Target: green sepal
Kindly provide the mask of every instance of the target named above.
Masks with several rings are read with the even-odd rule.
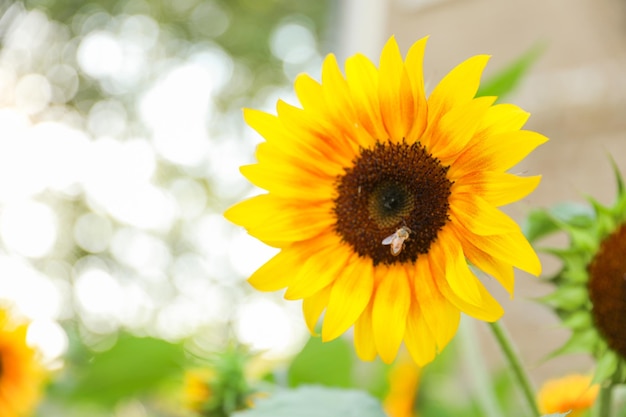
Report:
[[[626,189],[624,183],[623,177],[616,163],[610,154],[609,156],[610,160],[614,173],[616,182],[617,192],[617,196],[616,201],[612,207],[611,206],[611,211],[616,222],[621,223],[626,219]]]
[[[600,203],[594,198],[589,196],[587,199],[589,201],[596,213],[596,220],[593,226],[595,229],[597,237],[601,239],[609,234],[616,229],[617,225],[615,217],[613,213],[613,209],[605,206]]]
[[[592,383],[601,383],[608,380],[614,380],[615,377],[618,370],[620,359],[612,350],[606,350],[602,356],[598,359]]]
[[[599,337],[594,328],[573,332],[569,340],[561,347],[548,356],[551,358],[562,355],[576,353],[587,353],[593,351]]]
[[[580,268],[584,269],[592,258],[592,254],[590,254],[586,251],[578,248],[573,247],[565,248],[553,248],[541,248],[541,252],[553,255],[561,259],[565,265],[571,268]]]
[[[559,279],[563,282],[572,283],[583,283],[587,282],[588,278],[588,274],[586,269],[574,268],[567,268],[559,275]]]
[[[564,265],[558,273],[547,279],[557,285],[561,285],[563,283],[573,283],[577,284],[586,283],[588,279],[587,267],[591,260],[592,254],[585,250],[573,247],[564,249],[556,248],[541,248],[541,252],[553,255],[561,260]]]
[[[569,231],[572,245],[576,246],[582,250],[587,251],[590,253],[596,253],[599,247],[598,237],[591,230],[571,229]]]
[[[562,324],[566,327],[573,330],[583,330],[591,327],[593,324],[590,312],[585,309],[584,310],[576,311],[572,313],[568,314],[567,318],[564,318]]]
[[[620,359],[618,363],[617,369],[615,373],[615,382],[619,383],[623,383],[622,384],[626,382],[626,364],[624,360],[620,358]]]
[[[573,311],[581,309],[582,306],[585,306],[588,300],[588,295],[585,287],[578,285],[565,285],[557,287],[555,291],[538,299],[541,302],[556,309],[567,311]]]

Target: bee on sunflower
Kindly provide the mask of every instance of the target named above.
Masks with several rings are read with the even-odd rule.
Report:
[[[499,319],[504,312],[467,264],[496,278],[509,293],[513,293],[515,267],[536,275],[541,273],[540,261],[517,225],[498,208],[521,199],[533,191],[540,181],[540,176],[522,177],[506,172],[548,139],[535,131],[521,130],[529,115],[514,104],[494,104],[497,97],[475,97],[488,56],[481,55],[470,58],[449,72],[427,97],[425,92],[422,67],[427,38],[415,42],[404,59],[393,36],[383,49],[378,68],[360,53],[347,59],[343,75],[332,53],[323,62],[321,83],[301,74],[294,83],[301,108],[278,101],[276,115],[245,108],[244,120],[266,139],[256,150],[257,163],[240,168],[244,176],[267,193],[248,199],[225,211],[226,219],[245,227],[251,235],[281,251],[248,279],[258,290],[275,291],[286,288],[285,299],[303,299],[303,314],[311,332],[324,311],[321,338],[329,342],[354,326],[354,343],[361,360],[373,360],[378,354],[386,364],[393,361],[403,341],[418,366],[431,362],[457,332],[461,312],[490,323]]]

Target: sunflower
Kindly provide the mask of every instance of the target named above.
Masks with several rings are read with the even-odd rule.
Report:
[[[540,300],[553,309],[562,321],[563,325],[571,330],[571,338],[552,355],[583,352],[591,354],[597,361],[595,381],[611,380],[615,382],[626,382],[626,337],[622,320],[626,313],[626,229],[626,192],[621,175],[614,164],[617,187],[617,199],[612,206],[606,207],[590,197],[591,207],[572,203],[556,206],[549,210],[536,210],[530,214],[527,229],[528,237],[534,241],[557,232],[565,232],[569,239],[568,248],[545,248],[541,250],[562,259],[562,267],[555,275],[546,279],[556,285],[554,291]]]
[[[592,384],[592,377],[587,375],[572,374],[561,378],[547,381],[542,387],[537,396],[539,407],[542,414],[563,413],[569,413],[567,417],[580,417],[591,408],[597,398],[600,386],[597,384]]]
[[[38,358],[38,353],[26,343],[27,325],[14,325],[6,310],[0,308],[0,417],[17,417],[26,415],[33,410],[38,401],[44,374]]]
[[[456,332],[461,311],[484,321],[496,321],[504,312],[499,304],[486,290],[467,263],[491,275],[513,294],[514,266],[536,275],[542,270],[538,258],[516,223],[497,208],[528,195],[538,184],[541,177],[521,177],[505,172],[548,139],[537,133],[520,129],[529,115],[514,105],[494,104],[496,97],[475,97],[488,56],[475,56],[458,65],[437,85],[427,99],[421,70],[426,38],[414,43],[404,61],[393,36],[385,45],[378,68],[360,53],[347,59],[344,77],[333,54],[324,59],[321,84],[304,74],[294,82],[301,109],[279,100],[276,115],[245,108],[244,120],[266,139],[256,150],[257,164],[240,167],[245,178],[269,192],[239,203],[225,212],[227,219],[246,228],[250,234],[281,251],[248,279],[260,291],[275,291],[286,287],[285,299],[302,299],[304,316],[311,332],[325,309],[321,335],[324,342],[334,339],[353,326],[356,352],[364,360],[372,360],[378,354],[386,364],[392,362],[403,341],[419,366],[428,363],[446,346]]]

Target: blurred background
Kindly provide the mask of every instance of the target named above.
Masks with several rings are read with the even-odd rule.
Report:
[[[236,340],[264,353],[266,361],[288,362],[310,339],[301,317],[299,303],[282,301],[281,294],[259,294],[246,285],[246,277],[275,253],[223,219],[222,212],[233,203],[256,193],[238,172],[239,165],[254,162],[254,147],[262,138],[243,124],[241,107],[251,107],[273,112],[278,97],[295,104],[291,82],[303,71],[318,79],[323,56],[332,51],[340,60],[359,51],[376,61],[383,43],[394,33],[404,53],[415,40],[430,34],[425,61],[425,80],[431,88],[457,63],[480,52],[494,55],[485,73],[486,78],[532,48],[542,46],[542,55],[508,100],[533,114],[527,126],[552,139],[516,168],[520,173],[544,176],[538,191],[507,211],[520,222],[531,208],[593,195],[605,204],[611,203],[615,191],[608,155],[626,172],[626,4],[621,0],[342,0],[121,0],[115,1],[31,0],[0,2],[0,298],[31,322],[28,340],[41,349],[50,368],[61,375],[88,351],[103,352],[127,334],[180,344],[197,356],[226,349]],[[495,285],[488,284],[505,306],[505,319],[536,384],[564,369],[587,371],[591,362],[583,356],[570,356],[545,363],[543,358],[569,336],[551,313],[531,299],[550,291],[537,280],[519,273],[514,301]],[[130,401],[112,411],[91,411],[91,415],[139,416],[154,415],[141,401]],[[85,415],[52,401],[41,405],[40,416]],[[497,351],[481,324],[476,324],[482,350]],[[500,365],[498,353],[485,355],[495,369]],[[546,259],[546,274],[558,267]]]

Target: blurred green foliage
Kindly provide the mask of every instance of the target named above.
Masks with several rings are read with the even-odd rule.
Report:
[[[113,346],[100,352],[88,349],[77,340],[62,377],[54,380],[50,388],[49,395],[56,400],[68,403],[77,403],[90,402],[109,409],[122,400],[149,393],[161,387],[169,380],[180,379],[185,368],[186,356],[182,343],[170,343],[161,339],[146,337],[138,337],[121,332],[117,337]]]
[[[279,59],[272,55],[270,48],[270,38],[277,25],[282,21],[299,20],[310,23],[310,28],[322,44],[329,38],[327,29],[333,3],[329,0],[183,0],[119,0],[115,1],[101,0],[86,1],[76,0],[25,0],[26,7],[42,9],[53,19],[65,24],[75,32],[80,26],[75,23],[88,17],[103,13],[110,16],[139,14],[148,16],[158,22],[162,32],[160,42],[168,47],[168,53],[175,55],[187,46],[209,42],[219,45],[234,59],[248,70],[247,75],[252,77],[245,90],[232,88],[240,94],[234,96],[227,89],[220,98],[221,105],[238,104],[244,97],[250,104],[250,99],[261,89],[269,85],[280,85],[287,81]],[[85,93],[93,94],[92,99],[105,95],[101,90],[89,88],[91,83],[82,78],[83,90],[79,97],[84,97]],[[104,23],[106,19],[98,19]]]

